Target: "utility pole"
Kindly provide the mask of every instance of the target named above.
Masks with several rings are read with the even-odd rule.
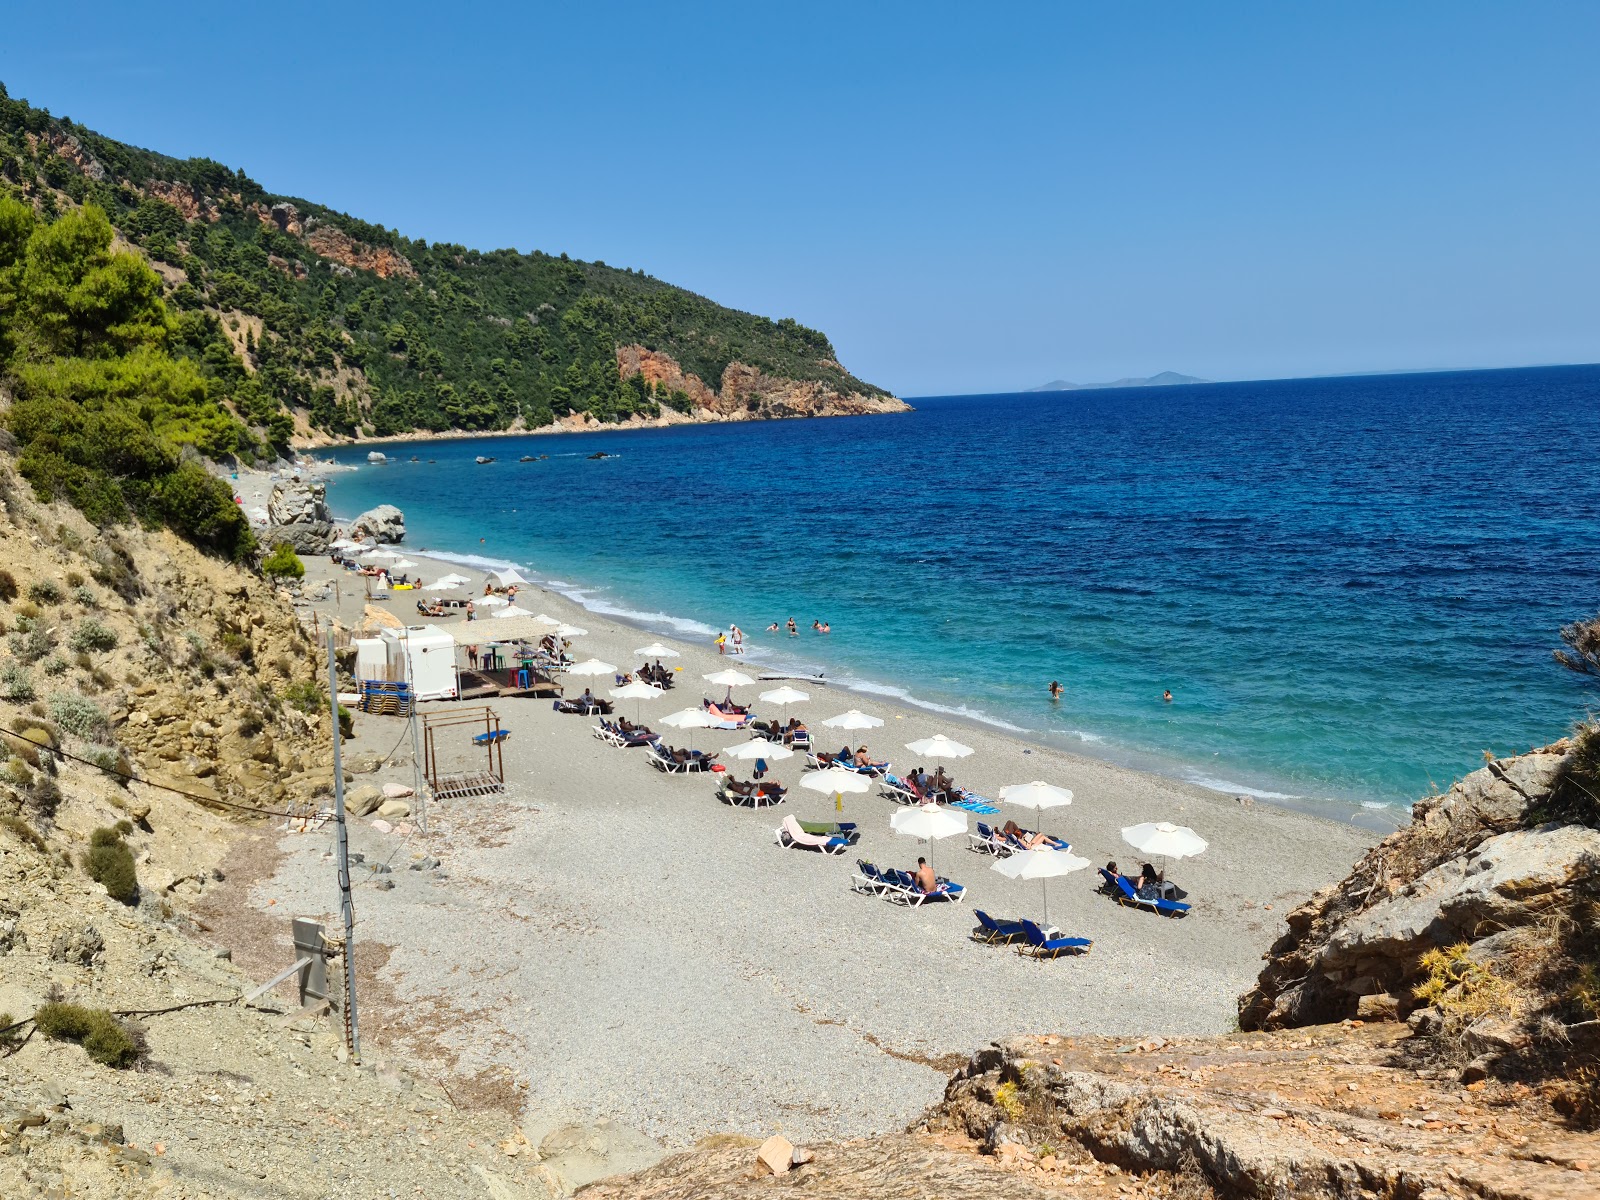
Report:
[[[341,910],[344,934],[345,1001],[344,1018],[346,1048],[353,1063],[360,1065],[360,1049],[357,1017],[356,980],[354,958],[354,912],[349,864],[349,852],[342,761],[342,740],[339,719],[338,685],[335,650],[335,632],[330,624],[327,639],[327,658],[332,726],[335,811],[337,835],[337,880],[341,895]]]

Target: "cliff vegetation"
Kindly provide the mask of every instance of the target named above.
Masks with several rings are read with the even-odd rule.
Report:
[[[158,289],[139,277],[151,300],[164,293],[176,313],[167,340],[208,397],[248,424],[260,449],[331,435],[389,436],[416,431],[532,429],[570,418],[604,422],[696,413],[702,419],[891,410],[905,406],[842,368],[827,337],[788,318],[777,320],[737,311],[635,271],[534,251],[480,250],[419,240],[302,199],[272,195],[243,172],[208,159],[182,160],[121,143],[6,94],[0,85],[0,185],[35,209],[46,224],[67,210],[91,205],[155,267]],[[671,363],[668,369],[642,370],[632,360],[639,350]]]

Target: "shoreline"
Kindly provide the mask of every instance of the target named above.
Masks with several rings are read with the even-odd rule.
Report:
[[[575,420],[578,414],[571,414],[545,426],[476,431],[454,430],[439,431],[417,430],[378,437],[319,435],[311,437],[292,436],[288,444],[291,452],[302,453],[348,447],[379,447],[385,444],[410,445],[427,442],[522,436],[549,436],[580,433],[620,432],[672,428],[687,425],[735,424],[782,420],[821,420],[845,418],[896,416],[916,410],[898,397],[888,397],[905,407],[854,413],[822,413],[779,416],[742,413],[707,415],[715,410],[697,409],[687,415],[665,407],[657,417],[631,416],[624,421],[605,423],[587,415]]]
[[[437,1019],[390,1033],[402,1052],[443,1062],[463,1080],[496,1072],[513,1081],[527,1122],[613,1121],[679,1147],[719,1130],[806,1139],[884,1134],[903,1127],[937,1096],[949,1064],[984,1043],[1042,1027],[1122,1037],[1226,1032],[1286,912],[1345,873],[1376,833],[1269,804],[1251,804],[887,697],[801,683],[812,699],[794,708],[825,748],[846,737],[820,722],[851,707],[876,716],[883,726],[847,736],[905,770],[914,760],[903,744],[940,731],[956,735],[976,752],[950,765],[960,781],[991,798],[1005,784],[1041,778],[1073,789],[1074,803],[1042,815],[1013,810],[968,818],[968,826],[1009,818],[1066,836],[1092,864],[1138,862],[1119,830],[1150,819],[1190,825],[1211,842],[1206,854],[1171,866],[1197,908],[1185,921],[1166,921],[1107,900],[1092,869],[1048,882],[1006,880],[960,838],[922,845],[889,830],[893,804],[875,793],[843,798],[844,819],[859,823],[861,842],[837,858],[777,847],[772,831],[786,817],[829,819],[835,801],[798,787],[805,759],[774,760],[772,776],[791,790],[779,808],[752,811],[716,802],[717,776],[661,774],[638,751],[610,748],[592,735],[593,720],[554,713],[548,700],[489,699],[505,730],[506,794],[429,804],[427,832],[352,822],[352,848],[391,870],[360,887],[361,937],[390,949],[380,978],[397,1011],[433,1012]],[[517,602],[586,628],[573,653],[634,670],[637,647],[656,639],[678,650],[673,694],[622,713],[669,733],[670,744],[720,750],[746,735],[712,730],[666,731],[659,718],[716,691],[699,676],[731,665],[759,675],[761,662],[717,653],[703,638],[658,632],[588,608],[548,587],[527,585]],[[248,889],[251,907],[334,917],[340,901],[325,860],[326,838],[284,832],[282,865]],[[921,854],[970,892],[965,903],[906,908],[850,890],[857,858],[905,869]],[[976,907],[996,917],[1041,919],[1095,943],[1089,956],[1050,964],[969,939]],[[322,556],[305,559],[309,589],[336,578],[345,586],[309,607],[354,629],[368,606],[358,581]],[[360,713],[346,761],[406,754],[405,720]],[[453,595],[481,593],[481,572],[401,544],[426,577],[454,569],[479,579]],[[441,732],[437,750],[450,770],[482,765],[464,736]],[[373,605],[412,625],[419,594],[402,590]],[[458,637],[492,637],[494,617],[433,622]],[[410,762],[393,760],[354,783],[412,783]],[[767,715],[756,694],[772,684],[740,690],[739,697]],[[239,481],[246,494],[271,484],[260,478]],[[425,714],[457,708],[443,701],[420,706]],[[749,779],[749,763],[732,762],[731,774]],[[569,693],[597,681],[568,677]]]
[[[1263,772],[1249,782],[1215,777],[1200,763],[1169,755],[1159,749],[1125,746],[1080,730],[1031,729],[956,701],[945,703],[921,699],[894,678],[857,677],[846,670],[828,679],[828,686],[843,694],[893,703],[901,709],[994,732],[1126,770],[1174,782],[1238,802],[1264,804],[1384,835],[1410,822],[1410,802],[1399,804],[1353,796],[1322,796],[1281,790],[1294,785]],[[486,571],[489,564],[517,567],[543,595],[569,602],[586,616],[620,621],[653,635],[706,642],[719,631],[699,619],[592,600],[609,594],[609,585],[551,581],[540,569],[497,556],[445,548],[420,549],[413,545],[403,551],[412,558],[425,557],[440,566],[435,575],[455,569]],[[748,661],[818,677],[835,668],[792,653],[784,643],[765,645],[763,633],[747,634]],[[311,477],[361,469],[368,464],[342,464],[315,460]],[[336,527],[354,518],[355,512],[334,517]]]

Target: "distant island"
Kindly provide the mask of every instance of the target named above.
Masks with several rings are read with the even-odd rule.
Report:
[[[1064,380],[1056,380],[1026,390],[1030,392],[1055,392],[1112,388],[1173,386],[1206,383],[1211,381],[1170,371],[1165,371],[1149,377],[1127,377],[1110,382],[1082,384]]]

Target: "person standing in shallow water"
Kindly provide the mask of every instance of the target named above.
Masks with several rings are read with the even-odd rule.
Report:
[[[798,636],[798,629],[794,619],[791,615],[787,622],[787,629],[789,636]]]
[[[1062,685],[1058,681],[1052,680],[1048,687],[1050,698],[1054,701],[1058,701],[1063,691]]]

